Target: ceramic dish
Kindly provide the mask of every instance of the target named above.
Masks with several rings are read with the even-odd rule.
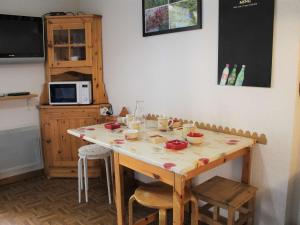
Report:
[[[188,146],[188,142],[179,140],[174,140],[166,142],[166,146],[164,146],[168,149],[175,150],[177,150],[177,151],[186,149]]]
[[[192,132],[188,133],[186,137],[187,141],[191,144],[196,145],[202,144],[203,140],[203,137],[204,135],[200,133],[195,132]]]
[[[122,126],[118,123],[114,122],[112,123],[108,123],[103,126],[107,129],[108,129],[112,130],[120,128]]]
[[[140,131],[136,130],[128,129],[130,130],[125,130],[123,133],[125,137],[126,140],[137,140],[139,136],[139,132]]]
[[[167,141],[167,138],[160,135],[154,135],[149,137],[151,143],[156,144],[158,144],[163,143]]]

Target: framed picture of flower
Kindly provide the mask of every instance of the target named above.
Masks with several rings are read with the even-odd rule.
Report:
[[[202,29],[202,0],[142,0],[143,10],[143,36],[149,36],[168,33],[198,29]]]

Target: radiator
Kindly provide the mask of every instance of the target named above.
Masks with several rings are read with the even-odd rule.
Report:
[[[0,179],[25,173],[35,170],[41,169],[43,167],[42,162],[41,151],[41,147],[40,128],[36,126],[29,127],[19,128],[16,129],[0,131]]]

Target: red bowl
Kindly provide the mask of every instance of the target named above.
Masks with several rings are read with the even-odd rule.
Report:
[[[174,140],[166,142],[166,146],[164,146],[168,149],[175,150],[182,150],[188,147],[188,142],[184,141],[177,140]]]
[[[192,137],[201,137],[205,136],[201,133],[193,132],[191,132],[187,134],[187,136]]]
[[[120,128],[122,126],[118,123],[108,123],[103,126],[107,129],[108,129],[112,130]]]

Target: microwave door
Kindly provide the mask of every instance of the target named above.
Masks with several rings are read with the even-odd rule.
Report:
[[[54,104],[78,104],[77,99],[77,88],[75,83],[73,84],[69,84],[54,84],[50,86],[50,95],[51,103]]]

